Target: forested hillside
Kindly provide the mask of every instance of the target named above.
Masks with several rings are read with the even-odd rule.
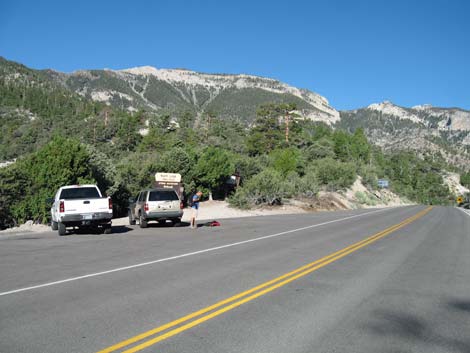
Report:
[[[320,190],[333,191],[348,188],[360,175],[370,190],[376,189],[378,177],[390,180],[392,190],[414,201],[427,204],[448,204],[455,198],[443,183],[442,172],[449,167],[440,156],[429,153],[418,156],[413,152],[393,151],[383,153],[381,149],[369,143],[362,128],[349,127],[349,131],[333,129],[326,124],[303,118],[291,113],[298,110],[295,103],[265,102],[258,107],[254,121],[249,124],[239,120],[222,118],[215,113],[203,115],[196,125],[197,113],[184,109],[171,115],[142,110],[131,112],[88,99],[69,90],[40,71],[31,70],[21,65],[2,60],[0,64],[0,118],[2,132],[0,138],[0,160],[17,159],[15,163],[0,169],[0,219],[5,223],[11,224],[30,219],[40,222],[48,222],[48,206],[45,200],[53,195],[57,188],[66,184],[96,182],[114,201],[116,215],[125,215],[128,198],[143,188],[150,186],[156,171],[181,173],[187,194],[198,188],[217,197],[228,197],[233,206],[247,208],[262,204],[277,204],[288,198],[314,199]],[[227,179],[236,172],[242,177],[241,185],[235,192],[226,186]],[[467,174],[462,180],[470,179]]]

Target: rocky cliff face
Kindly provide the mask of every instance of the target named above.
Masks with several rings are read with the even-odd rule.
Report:
[[[367,107],[368,110],[378,112],[384,115],[388,115],[397,117],[402,120],[408,120],[431,129],[442,131],[470,131],[470,111],[463,110],[458,108],[440,108],[429,105],[421,105],[410,108],[406,108],[400,107],[388,101],[376,104],[372,104]]]
[[[459,108],[439,108],[428,105],[417,106],[410,108],[401,107],[387,101],[380,103],[372,104],[365,108],[341,112],[341,120],[334,126],[351,130],[358,128],[363,128],[371,141],[387,150],[409,150],[421,155],[429,154],[442,156],[448,163],[461,167],[468,168],[470,161],[470,112]]]

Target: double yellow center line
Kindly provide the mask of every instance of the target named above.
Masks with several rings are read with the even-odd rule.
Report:
[[[120,351],[123,353],[131,353],[140,351],[162,341],[207,321],[266,294],[291,282],[317,270],[362,248],[411,223],[424,215],[430,211],[433,207],[428,207],[415,215],[393,226],[340,250],[271,280],[202,309],[168,323],[145,332],[97,352],[100,353],[108,353]]]

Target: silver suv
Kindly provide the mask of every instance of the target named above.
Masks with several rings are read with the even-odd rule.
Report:
[[[129,199],[130,203],[128,215],[129,217],[129,225],[135,225],[138,221],[140,228],[146,228],[149,221],[157,221],[160,223],[166,223],[167,219],[171,221],[173,225],[180,223],[183,215],[183,203],[180,199],[175,191],[171,189],[166,189],[156,188],[141,191],[136,197],[135,199]]]

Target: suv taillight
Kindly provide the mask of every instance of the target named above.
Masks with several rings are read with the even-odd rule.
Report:
[[[184,207],[184,205],[182,201],[180,203],[180,209],[183,209]]]
[[[65,212],[64,201],[60,201],[59,206],[59,212],[61,213]]]
[[[113,209],[113,205],[112,200],[110,197],[108,200],[108,206],[111,211]]]
[[[148,212],[149,211],[149,207],[148,203],[145,203],[144,206],[144,211]]]

